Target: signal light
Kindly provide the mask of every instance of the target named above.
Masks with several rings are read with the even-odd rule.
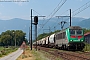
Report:
[[[34,24],[37,25],[38,23],[38,16],[35,16],[34,19]]]

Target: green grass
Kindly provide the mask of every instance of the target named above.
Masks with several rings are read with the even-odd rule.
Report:
[[[0,47],[0,51],[4,49],[4,47]]]
[[[34,48],[32,51],[32,53],[35,57],[35,60],[49,60],[49,59],[45,57],[43,53],[40,52],[35,50]]]
[[[0,47],[0,57],[1,57],[5,56],[11,53],[12,52],[16,51],[17,49],[18,48],[7,47],[9,48]]]
[[[64,60],[61,58],[57,58],[59,57],[55,58],[54,55],[52,55],[47,52],[43,51],[42,51],[46,57],[47,56],[49,58],[51,59],[49,60],[52,60],[54,58],[56,60]],[[54,50],[53,51],[49,51],[49,52],[53,52],[55,50],[57,49],[52,49],[50,50]],[[50,57],[51,57],[52,58],[50,58]]]
[[[85,44],[85,48],[82,50],[86,51],[89,51],[90,53],[90,44]]]
[[[55,58],[55,56],[50,54],[47,52],[40,50],[41,51],[37,51],[34,49],[33,48],[32,53],[35,57],[35,60],[53,60],[51,59],[60,60],[64,60],[61,58]],[[56,49],[52,49],[50,50],[55,50]],[[53,51],[51,51],[51,52],[52,52]]]

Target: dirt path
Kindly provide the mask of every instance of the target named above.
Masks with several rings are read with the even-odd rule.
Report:
[[[18,50],[4,57],[0,58],[0,60],[16,60],[22,53],[24,51],[19,48]]]
[[[22,53],[17,60],[35,60],[35,58],[34,57],[29,49],[26,49],[25,52]]]

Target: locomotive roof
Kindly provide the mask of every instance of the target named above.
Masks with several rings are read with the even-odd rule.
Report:
[[[68,27],[71,29],[83,29],[79,26],[70,26],[72,27]]]
[[[56,33],[57,34],[64,32],[65,32],[65,30],[69,28],[70,29],[83,29],[79,26],[71,26],[67,28],[62,30],[61,31]]]

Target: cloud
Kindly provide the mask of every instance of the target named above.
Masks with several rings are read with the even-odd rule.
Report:
[[[84,1],[82,0],[76,0],[79,1]]]
[[[29,2],[29,0],[13,0],[13,2]]]
[[[0,15],[0,19],[4,20],[13,19],[9,16],[6,16]]]
[[[16,0],[12,1],[16,4],[18,4],[20,6],[22,6],[25,2],[29,2],[29,0]]]
[[[20,6],[24,5],[23,4],[22,2],[13,2],[16,4]]]
[[[79,0],[81,1],[83,0]]]

